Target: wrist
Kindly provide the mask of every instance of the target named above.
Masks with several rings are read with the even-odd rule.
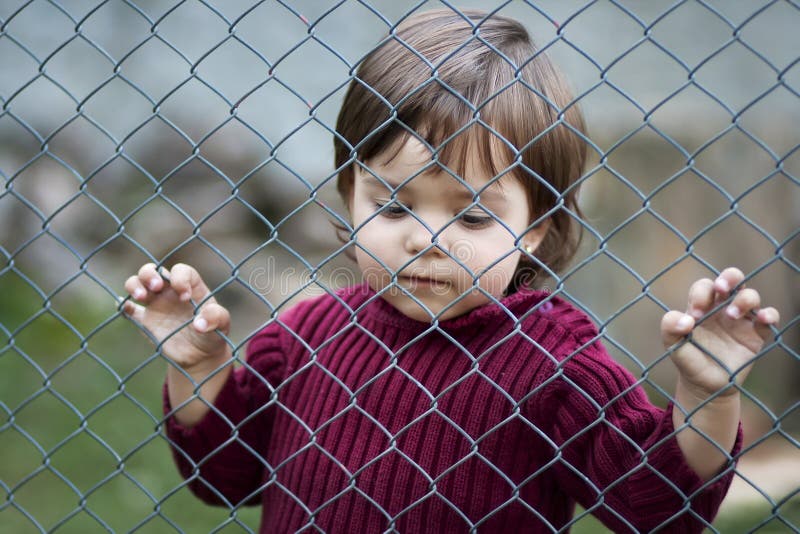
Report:
[[[740,394],[739,388],[735,383],[731,382],[723,386],[711,389],[692,382],[679,374],[676,388],[676,392],[681,394],[697,403],[707,402],[709,399],[716,400],[731,399],[738,398]]]
[[[680,399],[686,392],[679,389],[676,394],[672,416],[672,420],[677,443],[687,463],[703,481],[707,481],[719,474],[721,469],[729,463],[736,441],[740,416],[740,398],[737,394],[724,397],[708,397],[698,403],[693,397]]]
[[[731,387],[724,390],[710,391],[700,387],[687,383],[679,377],[676,388],[674,399],[676,405],[682,409],[682,411],[691,412],[697,409],[710,410],[722,410],[727,411],[733,409],[738,411],[740,403],[740,392],[738,387]]]
[[[174,414],[177,422],[184,427],[190,428],[204,418],[230,376],[233,369],[231,351],[227,350],[223,355],[207,358],[190,366],[182,367],[171,361],[167,373],[167,387],[170,405],[176,409]]]
[[[218,374],[225,374],[227,370],[222,368],[229,364],[232,357],[231,349],[226,345],[224,351],[218,355],[210,356],[190,365],[181,365],[172,360],[168,368],[168,373],[173,376],[178,376],[186,378],[186,374],[196,384],[205,380],[211,375]]]

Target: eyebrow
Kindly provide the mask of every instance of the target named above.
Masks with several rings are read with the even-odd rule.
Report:
[[[472,186],[475,191],[474,195],[470,190],[463,187],[456,192],[451,193],[455,198],[472,201],[475,196],[479,196],[481,201],[503,201],[507,197],[496,187],[489,186],[479,191]],[[372,174],[361,177],[365,184],[371,186],[378,186],[384,188],[388,185],[394,189],[398,189],[405,180],[396,181],[385,177],[378,178]],[[413,179],[401,187],[400,190],[407,188],[412,188]]]
[[[403,181],[396,181],[389,179],[385,177],[378,178],[374,175],[370,174],[365,174],[367,175],[362,175],[362,179],[365,184],[370,185],[374,185],[384,187],[388,184],[390,186],[396,190]]]

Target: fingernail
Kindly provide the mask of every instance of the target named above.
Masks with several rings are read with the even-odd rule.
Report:
[[[189,292],[185,292],[180,294],[180,300],[185,302],[190,300],[191,296],[191,293]]]
[[[154,278],[155,279],[151,279],[148,285],[151,290],[156,290],[157,286],[158,280]]]
[[[678,321],[677,324],[678,328],[683,329],[689,328],[693,325],[693,320],[691,316],[687,315],[683,315]]]
[[[737,319],[741,317],[741,312],[738,307],[732,304],[726,308],[726,314],[730,317],[734,319]]]
[[[730,287],[726,279],[720,277],[720,278],[717,279],[715,283],[719,289],[727,293],[730,289]]]
[[[689,311],[689,316],[690,314],[693,318],[697,319],[701,318],[704,314],[705,313],[701,310],[695,307],[691,307]]]
[[[134,290],[133,295],[134,299],[139,300],[141,300],[146,297],[146,293],[147,294],[145,290],[141,288],[138,288]]]
[[[207,330],[208,325],[207,321],[202,317],[197,316],[194,320],[193,323],[195,328],[199,331],[203,332]]]

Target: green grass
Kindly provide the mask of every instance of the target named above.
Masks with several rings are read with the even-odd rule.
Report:
[[[113,298],[52,302],[52,311],[43,312],[43,299],[15,274],[8,272],[0,277],[0,295],[4,295],[0,312],[0,452],[0,482],[4,498],[0,503],[0,531],[18,534],[39,532],[80,533],[105,531],[103,525],[118,533],[142,526],[137,532],[208,532],[232,519],[229,510],[206,506],[189,493],[173,465],[169,448],[157,427],[161,415],[160,392],[166,363],[153,356],[152,346],[129,321],[116,317]],[[257,529],[260,510],[253,508],[239,511],[235,517],[251,530]],[[245,528],[232,523],[221,532],[247,532]]]
[[[106,295],[54,297],[47,312],[42,298],[15,273],[0,274],[0,387],[0,484],[5,498],[0,503],[0,531],[19,534],[54,530],[60,534],[111,531],[156,533],[181,531],[193,533],[209,532],[221,526],[220,532],[256,531],[261,509],[249,508],[234,515],[246,528],[232,521],[228,509],[209,507],[191,496],[173,465],[170,451],[157,426],[161,416],[161,389],[165,363],[153,355],[152,347],[130,322],[116,316],[114,299]],[[748,532],[772,516],[769,507],[756,507],[721,516],[714,526],[723,533]],[[591,516],[584,516],[572,529],[577,534],[609,532]],[[781,507],[780,515],[796,527],[800,526],[800,504],[797,499]],[[758,532],[788,532],[792,529],[772,518]]]
[[[800,495],[780,506],[775,515],[768,504],[747,506],[736,510],[730,510],[718,516],[713,524],[716,531],[725,534],[742,534],[754,532],[761,534],[783,534],[800,531]],[[603,534],[612,532],[591,515],[587,515],[576,522],[571,530],[572,534]],[[578,507],[576,514],[580,515],[584,511]],[[706,532],[713,532],[709,528]]]
[[[768,504],[750,506],[721,515],[715,522],[715,528],[725,534],[736,534],[753,532],[757,531],[759,534],[784,533],[800,531],[800,496],[796,496],[774,511]]]

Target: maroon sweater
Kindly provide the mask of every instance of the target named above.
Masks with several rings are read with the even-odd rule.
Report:
[[[608,356],[588,318],[562,300],[528,289],[435,326],[406,318],[363,284],[299,303],[272,321],[251,340],[246,364],[235,372],[222,389],[210,414],[189,430],[167,418],[167,432],[180,470],[192,489],[205,502],[230,506],[262,503],[261,532],[278,533],[302,530],[333,532],[467,532],[472,526],[483,532],[548,532],[570,525],[576,501],[615,531],[701,532],[704,522],[712,520],[732,479],[732,464],[718,477],[704,484],[685,462],[674,437],[671,413],[652,406],[633,376]],[[172,411],[165,394],[165,413]]]

